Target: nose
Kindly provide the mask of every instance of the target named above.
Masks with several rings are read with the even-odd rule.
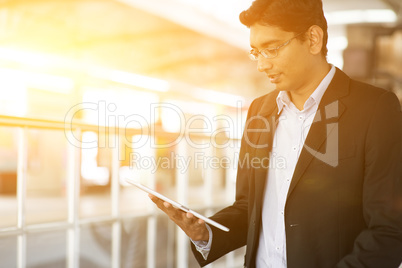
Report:
[[[264,57],[261,55],[259,55],[258,60],[257,68],[259,72],[263,72],[272,68],[273,65],[272,64],[271,59],[268,59]]]

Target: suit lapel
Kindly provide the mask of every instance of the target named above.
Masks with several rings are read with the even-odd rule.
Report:
[[[260,159],[261,167],[255,170],[256,174],[255,179],[256,180],[255,184],[256,190],[255,188],[256,195],[257,205],[261,205],[261,202],[263,195],[267,178],[267,174],[269,165],[269,155],[272,149],[273,139],[276,127],[278,116],[277,111],[279,110],[276,108],[273,114],[268,118],[266,118],[270,120],[270,126],[272,130],[268,133],[265,134],[261,133],[258,144],[268,144],[268,147],[254,150],[256,157]]]
[[[278,121],[279,116],[278,113],[278,108],[276,104],[276,98],[277,94],[275,94],[275,99],[270,101],[265,102],[262,107],[261,112],[257,115],[265,118],[269,124],[269,132],[258,132],[259,137],[257,139],[257,145],[262,148],[255,148],[253,156],[258,158],[261,162],[261,167],[255,169],[255,202],[257,215],[258,219],[261,215],[262,200],[266,183],[269,164],[269,155],[272,149],[273,139]],[[261,130],[267,127],[262,125],[261,125]]]
[[[250,187],[254,188],[254,197],[251,216],[253,222],[258,224],[255,228],[251,228],[252,232],[249,235],[250,242],[248,242],[246,257],[247,255],[251,261],[255,257],[257,244],[258,244],[258,237],[260,233],[260,228],[262,209],[263,198],[269,164],[269,156],[272,146],[274,134],[278,117],[278,109],[276,103],[276,97],[279,91],[272,95],[272,97],[265,100],[262,104],[261,109],[257,112],[256,116],[260,118],[260,122],[256,129],[266,129],[266,122],[268,122],[270,131],[266,132],[260,131],[256,133],[254,147],[250,154],[250,157],[261,160],[265,159],[264,166],[255,167],[250,169],[255,173],[251,177]]]
[[[338,148],[337,131],[338,122],[344,111],[345,107],[339,99],[349,93],[349,85],[350,79],[341,71],[337,68],[335,75],[324,95],[321,101],[307,137],[295,169],[288,193],[288,197],[289,197],[314,157],[330,165],[337,163],[338,157],[337,153]],[[326,151],[331,147],[337,151]]]

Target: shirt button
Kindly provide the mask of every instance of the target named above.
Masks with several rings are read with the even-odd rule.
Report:
[[[277,247],[276,246],[276,250],[279,250],[281,248]]]
[[[282,216],[284,213],[282,210],[281,212]]]
[[[299,116],[299,120],[304,120],[304,117],[303,116]]]
[[[295,151],[297,150],[297,147],[295,147],[291,148]]]

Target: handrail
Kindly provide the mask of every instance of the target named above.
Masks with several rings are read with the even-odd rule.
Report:
[[[40,129],[63,130],[69,129],[72,130],[80,129],[82,131],[91,131],[99,133],[114,133],[111,131],[117,131],[117,133],[123,133],[133,135],[150,135],[154,134],[158,136],[163,136],[169,138],[176,138],[179,133],[165,132],[160,125],[154,125],[150,128],[124,128],[120,127],[96,125],[82,122],[78,120],[68,123],[63,121],[35,118],[0,115],[0,126],[21,127]],[[190,133],[186,131],[180,134],[187,135],[192,138],[201,140],[204,139],[211,139],[210,135]],[[232,140],[237,141],[241,139],[237,138],[231,138],[226,136],[215,136],[214,138],[218,141],[223,141]]]

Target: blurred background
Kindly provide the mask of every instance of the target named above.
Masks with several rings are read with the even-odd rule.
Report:
[[[238,22],[238,14],[250,6],[251,0],[141,0],[0,0],[0,267],[197,267],[185,235],[156,210],[145,194],[128,183],[126,178],[139,181],[209,216],[233,201],[239,143],[248,107],[252,100],[271,91],[273,86],[248,58],[248,29]],[[343,70],[352,77],[395,92],[402,102],[402,1],[396,0],[322,0],[329,25],[328,61]],[[244,249],[239,249],[208,267],[242,267]]]

